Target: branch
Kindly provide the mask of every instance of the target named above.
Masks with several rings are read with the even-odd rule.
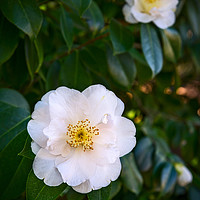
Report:
[[[100,40],[108,36],[109,34],[110,33],[106,33],[104,34],[99,36],[90,40],[89,40],[86,42],[72,49],[68,52],[64,52],[64,53],[59,55],[48,62],[47,65],[49,65],[53,63],[53,62],[62,58],[69,55],[75,51],[78,50],[82,49],[82,48],[91,44],[98,40]]]

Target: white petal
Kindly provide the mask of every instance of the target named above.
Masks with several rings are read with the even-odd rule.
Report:
[[[47,144],[47,148],[50,153],[54,155],[61,155],[64,157],[65,157],[70,153],[71,149],[71,148],[67,143],[67,123],[63,120],[53,119],[50,123],[48,127],[44,129],[44,133],[48,138]]]
[[[148,14],[141,12],[140,13],[140,9],[139,11],[134,5],[131,9],[131,12],[137,21],[145,23],[148,23],[154,20],[155,18],[155,16],[152,16]]]
[[[119,159],[120,152],[116,144],[108,144],[110,143],[102,144],[94,143],[93,147],[94,149],[93,151],[89,151],[87,152],[87,156],[91,161],[92,162],[97,163],[99,165],[104,165],[108,164],[113,163],[115,162],[118,157]]]
[[[89,87],[82,92],[88,99],[88,100],[90,107],[90,120],[95,124],[99,123],[104,115],[107,114],[114,115],[116,108],[117,110],[118,102],[117,98],[118,99],[114,93],[106,89],[104,86],[100,85],[94,85]]]
[[[32,114],[32,120],[29,121],[27,128],[28,132],[31,137],[36,143],[42,147],[45,147],[46,145],[47,138],[46,137],[43,133],[43,129],[48,126],[50,121],[49,110],[49,105],[48,101],[49,99],[49,95],[54,92],[52,91],[50,91],[42,97],[41,101],[37,102],[37,103],[35,106],[34,111]]]
[[[61,120],[65,120],[67,122],[72,124],[76,124],[78,120],[80,120],[85,119],[87,112],[88,108],[88,104],[87,100],[83,94],[76,90],[70,89],[66,87],[58,87],[60,88],[56,89],[55,93],[52,93],[49,98],[49,106],[51,119],[55,119],[56,118]]]
[[[95,174],[90,180],[90,182],[92,189],[97,190],[103,187],[105,187],[109,185],[111,181],[115,181],[119,176],[121,171],[121,164],[119,158],[118,158],[115,163],[108,165],[98,166]]]
[[[171,26],[175,23],[175,13],[173,11],[169,11],[161,14],[163,15],[159,17],[156,18],[156,20],[155,18],[153,22],[160,28],[163,29],[165,29]]]
[[[124,104],[118,97],[117,100],[117,106],[115,111],[115,115],[120,116],[121,116],[124,110]]]
[[[137,23],[138,22],[134,17],[131,12],[131,7],[130,6],[126,4],[123,8],[122,11],[125,17],[125,20],[130,23]]]
[[[134,5],[134,0],[125,0],[130,6]]]
[[[40,149],[35,158],[33,165],[33,170],[36,176],[40,179],[44,179],[45,184],[51,186],[57,186],[64,182],[63,181],[61,176],[58,170],[55,165],[55,162],[56,156],[51,155],[47,150],[41,149]]]
[[[74,190],[80,193],[88,193],[92,191],[92,189],[89,181],[88,180],[83,183],[77,186],[72,187]]]
[[[115,117],[113,127],[111,131],[112,131],[116,134],[117,138],[117,145],[120,151],[120,157],[124,156],[124,155],[129,153],[134,148],[136,144],[136,140],[135,136],[136,130],[135,126],[132,121],[126,118],[122,117]]]
[[[115,145],[116,143],[116,136],[113,132],[108,129],[102,129],[99,135],[98,136],[94,136],[93,139],[94,143],[97,143],[103,145]],[[102,126],[98,126],[98,128],[100,127],[101,130],[101,127]]]
[[[86,152],[85,152],[81,149],[77,149],[73,155],[69,159],[64,162],[59,164],[57,167],[65,183],[66,183],[71,186],[77,186],[84,182],[88,179],[93,176],[96,169],[96,164],[90,160],[88,156],[86,156]]]
[[[188,168],[181,164],[177,164],[176,166],[175,164],[175,167],[177,170],[179,174],[178,177],[178,184],[184,187],[185,186],[191,182],[192,182],[193,177],[191,173],[188,169]]]
[[[32,141],[31,144],[32,152],[36,155],[41,148],[36,142]]]
[[[162,2],[161,0],[162,6],[160,9],[164,11],[168,10],[172,10],[176,9],[177,3],[178,5],[178,0],[163,0]]]

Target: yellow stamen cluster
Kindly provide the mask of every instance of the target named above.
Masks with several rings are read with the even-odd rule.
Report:
[[[67,128],[68,128],[67,134],[69,138],[66,142],[72,147],[76,148],[82,145],[83,151],[89,150],[93,150],[93,141],[92,139],[94,135],[99,135],[99,129],[98,129],[94,126],[90,126],[90,121],[87,119],[83,121],[78,121],[76,125],[69,124]]]
[[[161,0],[141,0],[141,4],[143,8],[143,12],[148,13],[149,13],[152,8],[159,8],[161,5]]]

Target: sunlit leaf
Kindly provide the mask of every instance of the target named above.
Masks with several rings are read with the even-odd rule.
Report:
[[[162,51],[159,39],[156,31],[151,25],[147,24],[142,24],[141,27],[141,35],[142,49],[147,62],[149,65],[152,71],[152,75],[153,77],[160,72],[163,66],[163,58]]]
[[[164,48],[163,46],[165,58],[174,63],[176,63],[177,59],[180,57],[181,53],[181,38],[178,32],[174,29],[167,29],[162,31],[162,37]]]

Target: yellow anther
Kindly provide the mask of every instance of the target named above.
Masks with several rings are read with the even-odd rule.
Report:
[[[99,135],[99,128],[98,130],[95,126],[91,127],[90,124],[90,122],[87,118],[86,120],[78,121],[76,125],[71,125],[70,123],[67,127],[68,129],[67,134],[69,137],[69,138],[66,142],[72,147],[76,148],[82,145],[83,151],[89,150],[93,150],[93,140],[92,140],[94,135]]]

